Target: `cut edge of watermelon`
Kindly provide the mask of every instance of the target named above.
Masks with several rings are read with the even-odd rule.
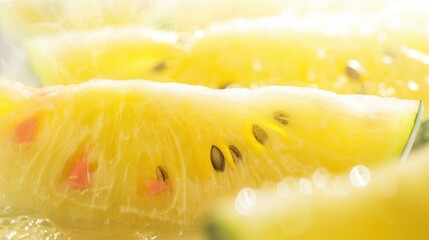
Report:
[[[30,88],[21,83],[4,78],[0,76],[0,116],[7,114],[13,111],[21,105],[25,100],[29,99],[32,93]]]
[[[424,146],[429,145],[429,119],[423,119],[423,120],[420,125],[420,128],[417,134],[416,139],[414,143],[413,148],[414,149]]]
[[[401,165],[403,165],[406,161],[407,157],[408,157],[410,152],[414,145],[416,139],[419,134],[419,131],[420,127],[424,122],[422,123],[423,114],[424,110],[424,105],[422,100],[419,100],[419,105],[414,122],[414,124],[409,136],[407,140],[404,148],[400,156],[399,163]]]

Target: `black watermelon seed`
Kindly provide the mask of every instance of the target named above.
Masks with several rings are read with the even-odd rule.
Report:
[[[286,126],[287,125],[289,124],[289,119],[288,115],[283,112],[279,111],[273,113],[273,117],[275,120],[276,121],[281,124]]]
[[[361,77],[362,67],[359,62],[355,60],[352,60],[348,62],[346,68],[346,73],[349,78],[353,80],[359,80]]]
[[[218,87],[218,89],[226,89],[230,87],[232,85],[230,84],[234,84],[232,82],[228,82],[228,83],[223,84]]]
[[[167,176],[166,172],[162,168],[158,166],[156,169],[156,176],[158,181],[166,181],[168,177]]]
[[[230,145],[229,148],[229,150],[235,164],[239,163],[240,161],[241,163],[242,157],[241,153],[238,148],[233,145]]]
[[[252,132],[254,136],[254,137],[260,144],[264,145],[268,138],[268,136],[266,132],[261,127],[257,125],[253,125],[252,128]]]
[[[211,162],[214,169],[218,172],[223,172],[225,169],[225,161],[224,156],[222,152],[217,146],[213,145],[212,144],[210,155]]]
[[[160,72],[164,70],[167,66],[167,63],[164,61],[162,61],[160,62],[151,69],[155,72]]]

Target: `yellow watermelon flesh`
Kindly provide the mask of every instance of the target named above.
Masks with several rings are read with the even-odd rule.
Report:
[[[415,150],[406,164],[399,168],[396,164],[388,164],[370,169],[360,166],[347,174],[342,175],[332,174],[324,169],[319,169],[307,178],[296,179],[286,178],[278,183],[277,187],[272,189],[245,189],[232,200],[224,202],[214,210],[207,227],[207,239],[218,240],[224,239],[245,240],[261,239],[282,240],[290,239],[299,240],[323,239],[425,239],[429,233],[427,225],[429,195],[427,191],[429,165],[427,152],[429,149],[427,145],[424,149]]]
[[[76,85],[51,87],[35,89],[1,81],[0,100],[3,106],[15,106],[3,109],[0,118],[0,186],[2,197],[1,206],[29,210],[54,216],[103,222],[107,219],[132,223],[166,224],[184,226],[201,223],[201,216],[207,206],[224,196],[229,196],[245,186],[256,187],[276,182],[287,176],[302,177],[323,166],[333,172],[349,171],[357,164],[372,165],[390,160],[399,161],[407,155],[418,127],[422,108],[419,101],[356,95],[341,95],[314,89],[275,86],[256,89],[230,89],[222,90],[172,83],[168,84],[145,81],[116,81],[98,80]]]
[[[418,13],[418,8],[408,12],[388,15],[389,11],[385,10],[373,15],[354,15],[346,17],[344,13],[338,13],[331,16],[317,15],[298,16],[284,15],[276,17],[243,20],[214,24],[204,29],[198,30],[192,35],[151,31],[141,27],[110,28],[89,32],[75,32],[35,38],[27,42],[28,56],[35,73],[44,85],[76,83],[94,78],[126,79],[147,78],[163,81],[174,81],[220,88],[231,86],[257,86],[274,84],[306,86],[315,87],[343,93],[361,93],[417,99],[423,98],[424,102],[429,102],[427,93],[429,89],[427,36],[422,29],[426,26],[424,21],[410,20],[410,15]],[[151,64],[141,64],[145,59],[152,60]],[[107,64],[110,60],[116,64]]]
[[[235,21],[215,24],[192,33],[152,32],[140,27],[115,29],[110,28],[89,32],[77,32],[36,38],[27,42],[28,57],[35,74],[44,85],[76,83],[94,78],[124,79],[147,78],[165,82],[174,81],[208,86],[213,88],[261,86],[266,85],[285,85],[306,86],[344,93],[359,93],[384,96],[391,96],[408,99],[422,99],[424,103],[429,103],[429,58],[428,37],[423,29],[428,24],[421,15],[421,11],[418,5],[413,8],[394,12],[395,8],[380,10],[373,15],[336,13],[331,16],[321,14],[301,16],[285,15],[275,17]],[[428,121],[424,121],[416,144],[420,144],[429,141]],[[427,120],[429,115],[425,113],[424,119]]]

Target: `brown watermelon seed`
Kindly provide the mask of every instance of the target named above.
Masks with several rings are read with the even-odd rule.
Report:
[[[156,172],[157,180],[160,181],[166,181],[168,177],[164,169],[159,166],[156,168]]]
[[[353,80],[358,80],[361,78],[361,74],[363,70],[363,68],[360,62],[356,60],[353,59],[353,60],[348,61],[346,68],[346,73],[349,78]]]
[[[233,83],[234,82],[229,82],[225,83],[219,86],[218,89],[226,89],[230,87]]]
[[[167,65],[166,61],[162,61],[160,62],[156,65],[154,66],[152,70],[155,72],[160,72],[166,69]]]
[[[266,132],[261,127],[257,125],[253,125],[252,128],[252,132],[254,136],[254,137],[260,144],[264,145],[268,138],[268,136]]]
[[[287,125],[289,124],[289,116],[283,112],[279,111],[275,112],[273,114],[274,119],[279,123],[286,126]]]
[[[210,155],[212,165],[214,169],[218,172],[223,172],[225,168],[225,161],[224,156],[220,149],[217,146],[213,145],[212,144]]]
[[[242,157],[241,153],[238,148],[233,145],[230,145],[229,148],[229,150],[235,164],[239,163],[240,161],[241,163]]]

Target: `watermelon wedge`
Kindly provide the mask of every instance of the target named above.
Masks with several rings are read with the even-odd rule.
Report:
[[[429,194],[425,190],[428,182],[429,160],[426,147],[425,151],[416,150],[414,157],[401,168],[394,164],[389,164],[370,169],[359,166],[347,174],[340,175],[331,174],[327,171],[315,171],[312,177],[304,179],[284,179],[273,189],[248,189],[241,192],[236,198],[221,204],[214,211],[207,226],[207,233],[208,239],[217,240],[239,240],[268,239],[277,240],[293,239],[300,240],[323,239],[425,239],[428,235],[427,223]]]
[[[277,182],[286,176],[304,177],[322,166],[334,173],[349,171],[356,165],[369,166],[388,161],[402,161],[409,152],[419,125],[423,105],[418,101],[360,95],[341,95],[316,89],[280,86],[265,87],[258,89],[230,89],[220,90],[175,83],[160,83],[140,80],[120,81],[97,80],[75,85],[39,88],[29,88],[7,81],[0,81],[0,99],[4,108],[0,117],[0,179],[1,205],[75,219],[89,219],[102,222],[108,218],[120,221],[153,223],[157,222],[184,225],[201,223],[201,218],[207,206],[225,196],[230,196],[245,186],[256,187]]]

